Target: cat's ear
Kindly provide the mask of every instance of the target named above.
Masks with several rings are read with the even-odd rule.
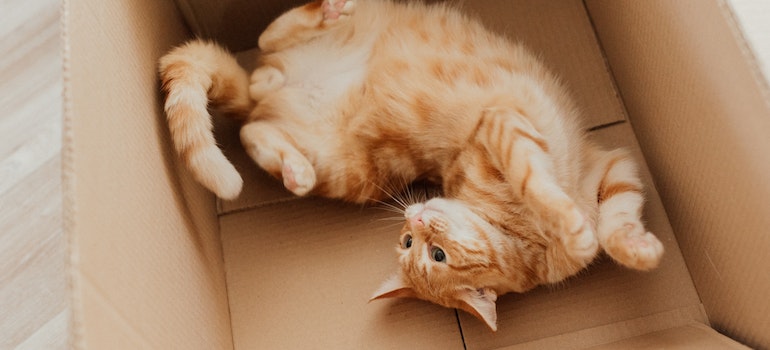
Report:
[[[369,301],[388,298],[415,298],[417,297],[413,289],[404,282],[400,274],[396,273],[386,280],[374,294]]]
[[[461,309],[472,314],[486,323],[488,327],[494,331],[497,331],[497,323],[496,302],[497,296],[494,290],[487,288],[474,289],[470,288],[464,288],[459,293],[458,298],[461,304]]]

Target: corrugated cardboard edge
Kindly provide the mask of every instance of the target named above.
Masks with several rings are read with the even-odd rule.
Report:
[[[63,228],[66,244],[66,266],[69,300],[69,329],[68,344],[70,349],[82,349],[86,348],[82,334],[82,309],[80,280],[76,275],[79,262],[79,253],[75,235],[76,227],[75,217],[76,205],[74,190],[75,186],[74,156],[73,141],[74,137],[72,107],[70,64],[69,19],[69,0],[62,0],[60,11],[61,42],[63,78],[63,99],[62,160],[62,188]]]
[[[770,86],[768,82],[768,78],[763,71],[759,62],[758,57],[746,36],[742,26],[736,15],[734,8],[729,4],[727,0],[717,0],[718,4],[730,30],[732,35],[735,39],[748,66],[768,108],[770,111]]]

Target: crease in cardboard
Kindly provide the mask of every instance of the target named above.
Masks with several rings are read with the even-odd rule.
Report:
[[[718,269],[716,265],[713,261],[708,252],[705,248],[703,252],[703,253],[709,263],[712,267],[716,275],[720,282],[724,281],[723,280],[722,276]]]
[[[464,333],[459,314],[460,311],[458,309],[454,309],[456,321],[457,321],[457,325],[459,332],[459,333],[463,346],[464,349],[467,350],[467,344],[466,342]]]
[[[118,326],[125,330],[132,339],[136,339],[141,345],[143,349],[152,349],[153,347],[148,341],[145,335],[131,323],[125,315],[115,306],[115,302],[109,299],[106,292],[97,286],[99,285],[93,281],[91,277],[88,277],[82,270],[79,274],[84,296],[88,290],[96,297],[88,300],[96,302],[101,305],[98,308],[100,312],[107,312],[111,313],[114,319],[119,322]],[[85,346],[85,339],[83,339],[84,344]]]
[[[236,214],[262,208],[278,205],[294,201],[300,200],[304,198],[321,198],[319,197],[284,197],[275,199],[258,202],[254,204],[250,204],[242,207],[238,207],[229,209],[224,209],[223,200],[218,198],[217,200],[221,209],[219,213],[218,212],[219,217]]]
[[[582,6],[593,36],[593,40],[600,54],[602,61],[602,65],[612,88],[613,95],[616,104],[623,119],[613,123],[597,126],[589,129],[590,132],[601,128],[610,126],[624,122],[631,124],[628,111],[617,83],[616,78],[604,49],[601,39],[598,35],[596,25],[586,2],[586,0],[581,0]]]
[[[226,310],[229,322],[229,326],[228,329],[230,337],[230,344],[235,348],[236,340],[235,333],[232,326],[233,313],[233,309],[231,293],[231,284],[228,282],[231,281],[230,270],[228,267],[228,263],[224,245],[225,240],[223,235],[222,224],[218,217],[216,221],[219,240],[220,256],[222,261],[220,266],[224,269],[223,274],[225,282],[224,291],[227,301],[226,305],[227,309]],[[217,199],[217,208],[221,202]]]

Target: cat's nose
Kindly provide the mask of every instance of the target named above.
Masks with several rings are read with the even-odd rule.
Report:
[[[409,218],[409,222],[411,227],[414,228],[421,228],[425,226],[424,222],[423,221],[421,213],[419,213]]]

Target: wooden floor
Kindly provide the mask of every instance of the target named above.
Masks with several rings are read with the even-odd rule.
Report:
[[[61,161],[62,107],[62,68],[60,50],[60,0],[0,0],[0,349],[63,349],[67,347],[68,322],[69,316],[65,267],[65,247],[62,229]]]

